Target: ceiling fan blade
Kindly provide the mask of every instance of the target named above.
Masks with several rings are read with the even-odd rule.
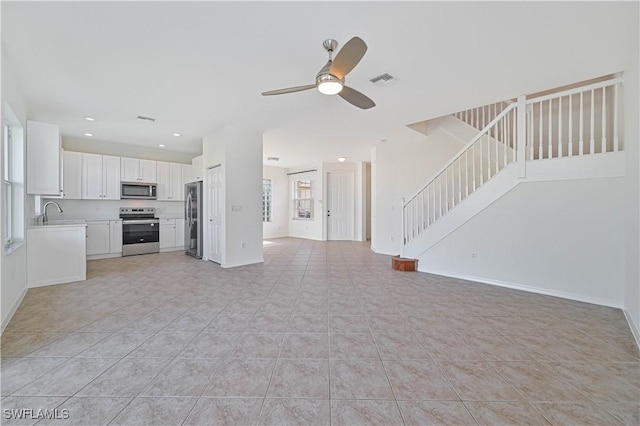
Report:
[[[337,94],[342,98],[353,105],[362,109],[368,109],[376,106],[375,102],[360,92],[356,90],[346,86],[344,86],[342,90]]]
[[[264,92],[261,94],[264,96],[277,95],[297,92],[311,89],[316,87],[315,83],[309,85],[299,86],[281,89]]]
[[[367,50],[367,46],[365,42],[358,37],[354,37],[347,42],[337,54],[330,68],[330,73],[340,79],[345,77],[360,61],[366,52]]]

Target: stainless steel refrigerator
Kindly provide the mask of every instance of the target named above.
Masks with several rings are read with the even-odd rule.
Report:
[[[185,184],[185,248],[186,254],[193,256],[197,258],[202,258],[203,251],[202,242],[202,224],[203,204],[202,200],[203,188],[203,181],[198,181]]]

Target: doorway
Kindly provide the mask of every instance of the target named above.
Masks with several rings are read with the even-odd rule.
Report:
[[[355,216],[354,207],[354,171],[327,172],[327,240],[354,240],[354,220]]]
[[[217,165],[207,170],[209,208],[208,215],[208,260],[221,264],[224,239],[223,230],[224,198],[224,186],[223,165]]]

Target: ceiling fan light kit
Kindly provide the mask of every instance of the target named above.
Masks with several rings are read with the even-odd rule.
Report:
[[[298,92],[316,88],[323,94],[328,95],[333,95],[337,94],[346,101],[359,108],[364,109],[368,109],[375,106],[375,102],[360,92],[345,85],[345,77],[360,61],[366,52],[367,48],[366,43],[358,37],[352,37],[337,54],[334,60],[332,54],[338,44],[336,40],[330,39],[324,41],[323,46],[327,51],[329,56],[329,60],[318,73],[314,84],[293,87],[265,92],[261,95],[267,96]]]
[[[330,74],[323,74],[318,76],[316,80],[317,84],[317,88],[320,93],[327,95],[334,95],[340,93],[342,90],[344,85],[343,81],[334,76]]]

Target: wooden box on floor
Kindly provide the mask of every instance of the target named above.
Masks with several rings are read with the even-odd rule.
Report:
[[[400,256],[396,256],[392,258],[392,269],[399,271],[417,271],[417,259],[413,259],[401,258]]]

